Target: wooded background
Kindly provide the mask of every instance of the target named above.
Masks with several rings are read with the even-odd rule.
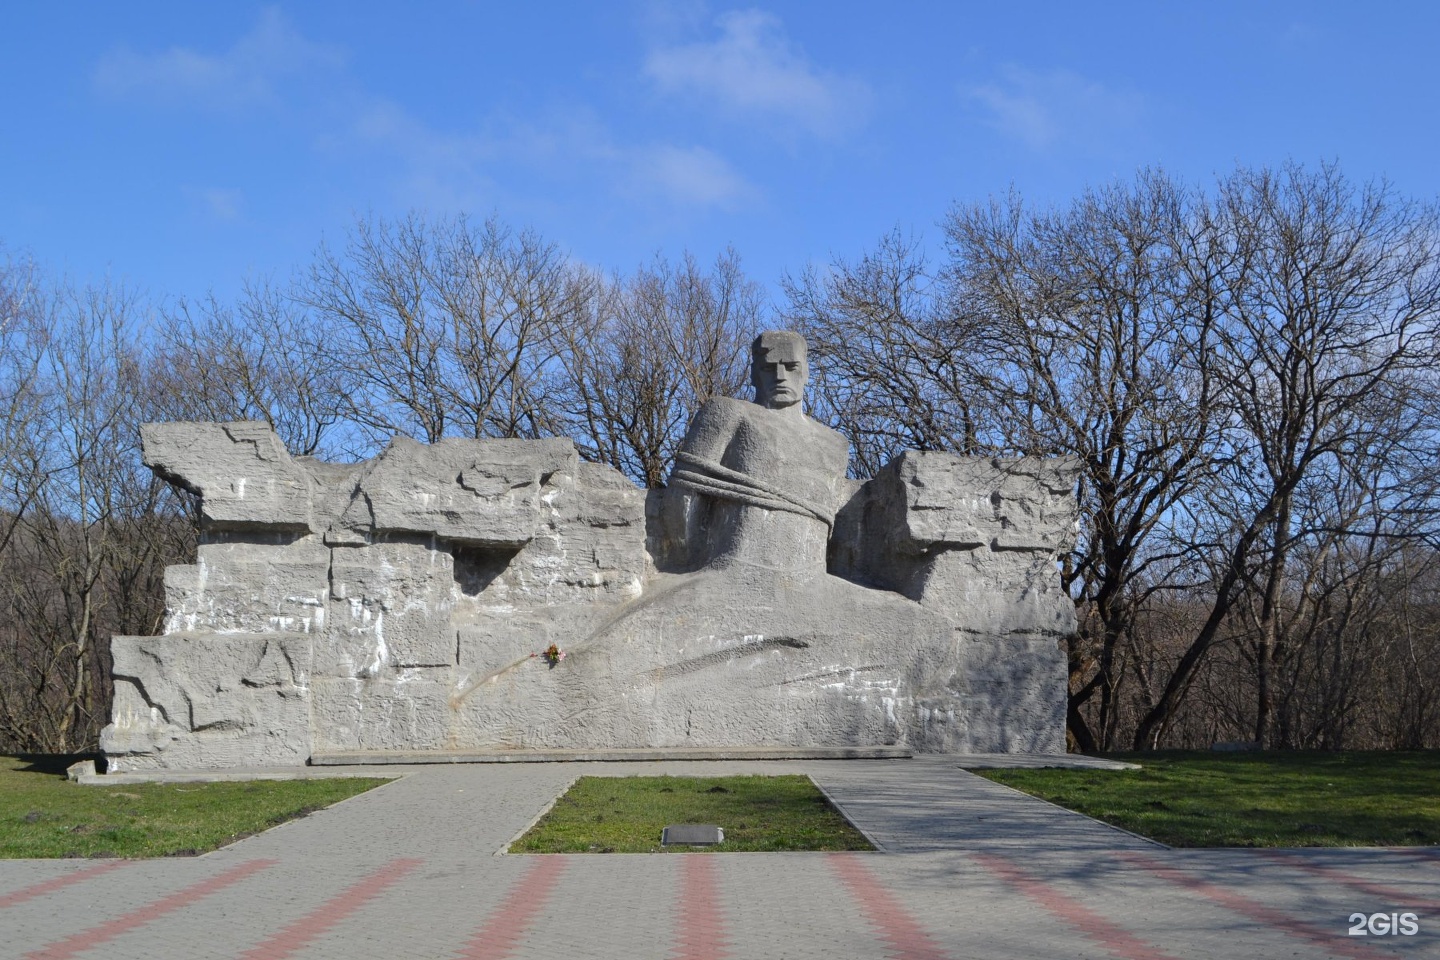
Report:
[[[76,287],[13,255],[0,266],[0,752],[92,750],[109,713],[109,635],[157,633],[163,618],[163,567],[194,560],[196,505],[141,466],[138,427],[144,421],[257,419],[271,423],[293,454],[345,461],[372,456],[396,433],[431,442],[447,437],[573,437],[585,458],[612,465],[643,486],[662,486],[690,415],[710,395],[748,395],[748,341],[763,327],[793,327],[811,341],[810,413],[852,439],[852,473],[866,477],[904,447],[979,455],[1078,456],[1081,535],[1059,571],[1078,608],[1080,631],[1066,640],[1072,682],[1067,724],[1073,748],[1089,752],[1254,742],[1266,748],[1415,748],[1440,746],[1440,479],[1440,211],[1379,184],[1351,184],[1337,167],[1239,170],[1202,190],[1155,171],[1085,194],[1063,209],[1030,210],[1015,193],[948,212],[939,254],[898,233],[863,255],[785,277],[775,304],[729,251],[712,262],[658,260],[627,275],[603,275],[531,233],[464,218],[357,221],[342,249],[321,248],[291,279],[253,282],[236,300],[155,300],[112,285]]]

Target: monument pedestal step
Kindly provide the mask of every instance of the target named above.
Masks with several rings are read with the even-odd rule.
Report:
[[[618,761],[679,760],[769,760],[792,759],[817,760],[848,759],[907,759],[915,755],[910,748],[894,746],[836,746],[830,747],[739,746],[735,747],[672,747],[473,751],[454,750],[438,751],[343,751],[314,753],[308,762],[313,766],[405,764]]]

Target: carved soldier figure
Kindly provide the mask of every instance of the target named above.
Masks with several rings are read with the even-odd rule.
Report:
[[[805,339],[791,331],[767,331],[752,343],[752,380],[755,390],[755,403],[717,396],[706,402],[695,417],[677,455],[670,486],[695,495],[685,523],[689,567],[724,568],[740,564],[780,569],[794,576],[825,573],[826,547],[839,503],[849,447],[844,437],[803,414],[803,393],[808,377]]]

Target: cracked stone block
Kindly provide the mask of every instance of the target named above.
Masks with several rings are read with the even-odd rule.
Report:
[[[305,635],[229,633],[154,637],[116,637],[112,639],[114,698],[111,723],[102,731],[101,746],[115,771],[163,768],[212,768],[218,766],[255,766],[304,763],[310,752],[309,723],[310,637]]]
[[[264,528],[312,531],[312,477],[304,466],[292,459],[271,428],[263,422],[242,421],[227,423],[184,423],[144,424],[142,430],[144,463],[169,482],[200,495],[203,521],[217,529]]]
[[[988,543],[995,549],[1059,551],[1073,541],[1075,516],[1073,482],[1078,466],[1074,462],[1036,458],[1001,459],[961,457],[945,453],[906,451],[885,469],[896,473],[904,492],[900,524],[906,538],[917,547],[977,547]]]
[[[572,481],[579,459],[573,442],[566,439],[544,440],[448,440],[429,446],[398,436],[361,479],[357,500],[366,503],[375,532],[425,533],[466,543],[520,545],[530,540],[551,504]]]

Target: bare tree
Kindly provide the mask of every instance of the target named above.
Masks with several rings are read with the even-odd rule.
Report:
[[[1313,173],[1292,166],[1280,171],[1239,171],[1209,197],[1155,172],[1086,195],[1060,211],[1031,212],[1014,197],[954,209],[945,223],[948,261],[933,273],[914,244],[892,235],[868,256],[787,282],[791,316],[822,346],[821,380],[836,422],[853,435],[858,466],[871,469],[900,446],[968,452],[1067,454],[1081,459],[1082,536],[1062,574],[1080,612],[1080,632],[1070,643],[1070,733],[1080,749],[1101,749],[1121,740],[1154,747],[1177,722],[1196,736],[1205,723],[1184,713],[1185,696],[1196,679],[1219,682],[1213,704],[1268,742],[1274,723],[1278,670],[1300,691],[1290,656],[1332,634],[1342,619],[1363,620],[1358,584],[1433,525],[1436,401],[1431,367],[1437,306],[1437,224],[1434,209],[1397,198],[1385,185],[1357,190],[1330,166]],[[1201,668],[1218,643],[1228,652],[1219,672]],[[1253,690],[1250,708],[1233,699],[1241,688]],[[1166,630],[1147,636],[1167,607]],[[1342,575],[1339,555],[1359,565]]]
[[[1073,455],[1084,465],[1079,489],[1085,521],[1083,539],[1067,560],[1064,576],[1082,614],[1082,632],[1069,644],[1073,685],[1068,727],[1080,748],[1091,751],[1107,745],[1115,729],[1114,691],[1122,676],[1116,665],[1137,610],[1151,591],[1168,586],[1174,552],[1161,534],[1176,519],[1176,505],[1212,475],[1216,428],[1207,346],[1222,294],[1215,281],[1226,252],[1190,216],[1190,197],[1166,177],[1152,172],[1131,185],[1088,193],[1064,212],[1027,212],[1017,196],[953,210],[945,225],[950,259],[934,277],[913,245],[893,235],[855,265],[838,263],[825,278],[812,272],[788,286],[792,314],[820,345],[820,370],[842,427],[851,431],[862,467],[873,470],[898,447],[1006,454]],[[1095,731],[1081,709],[1098,691],[1101,703]]]
[[[275,430],[292,454],[342,456],[348,452],[341,421],[345,398],[344,379],[333,351],[325,348],[325,336],[318,336],[310,316],[270,283],[250,283],[233,306],[220,303],[213,295],[199,302],[182,300],[165,312],[151,359],[151,382],[157,419],[222,421],[251,419],[265,421]]]
[[[1116,661],[1133,637],[1136,614],[1154,591],[1178,588],[1180,504],[1212,480],[1216,467],[1218,417],[1209,343],[1225,298],[1217,280],[1231,254],[1202,217],[1196,217],[1196,198],[1161,173],[1145,172],[1131,184],[1089,192],[1064,211],[1026,214],[1017,199],[954,210],[946,226],[952,253],[947,275],[956,322],[954,344],[966,354],[971,391],[985,397],[1007,446],[1027,453],[1075,456],[1082,464],[1078,490],[1086,529],[1065,567],[1064,579],[1082,615],[1080,634],[1070,642],[1071,694],[1068,730],[1084,751],[1108,748],[1116,731],[1115,692],[1123,677]],[[1093,730],[1081,708],[1098,692],[1099,705]]]
[[[706,273],[688,253],[676,266],[660,259],[627,278],[593,279],[595,293],[583,318],[562,327],[567,427],[587,459],[611,465],[647,488],[664,486],[678,445],[693,414],[706,399],[716,395],[738,395],[748,380],[748,344],[758,330],[763,303],[758,285],[746,278],[734,251],[726,251]]]
[[[27,437],[24,462],[10,458],[4,480],[16,509],[13,533],[0,556],[0,599],[8,613],[0,622],[5,665],[0,675],[0,731],[13,748],[65,751],[92,744],[108,702],[107,639],[110,632],[154,628],[158,621],[160,569],[167,558],[146,547],[142,528],[153,513],[160,484],[139,465],[137,423],[142,369],[139,355],[141,303],[114,287],[77,290],[60,289],[43,298],[43,313],[32,317],[15,348],[34,377],[26,421],[15,426]]]
[[[785,318],[810,339],[814,413],[846,434],[852,442],[852,472],[857,476],[870,476],[904,448],[969,453],[1005,447],[1004,437],[981,431],[995,420],[976,410],[989,399],[975,390],[967,357],[957,341],[958,323],[945,300],[944,292],[915,241],[893,232],[855,263],[838,260],[827,270],[807,269],[798,278],[787,276],[781,283],[789,301]]]
[[[1390,602],[1386,605],[1383,629],[1389,641],[1390,656],[1377,666],[1369,715],[1363,718],[1375,732],[1374,746],[1392,749],[1433,749],[1440,744],[1440,685],[1434,681],[1440,674],[1440,570],[1433,549],[1428,545],[1405,551],[1388,572]]]
[[[1157,744],[1199,666],[1247,589],[1259,591],[1255,616],[1256,740],[1270,738],[1274,701],[1272,674],[1277,655],[1282,655],[1280,600],[1292,553],[1304,536],[1296,503],[1303,484],[1321,472],[1345,470],[1368,451],[1387,449],[1397,438],[1415,443],[1433,411],[1418,411],[1410,401],[1411,385],[1430,377],[1440,303],[1440,227],[1435,209],[1400,199],[1384,184],[1354,189],[1333,166],[1312,173],[1293,165],[1281,171],[1240,171],[1222,184],[1215,217],[1236,254],[1224,275],[1228,303],[1217,330],[1215,352],[1231,413],[1229,469],[1213,506],[1224,526],[1215,556],[1214,602],[1204,624],[1179,658],[1163,691],[1139,722],[1133,742],[1139,749]]]
[[[323,247],[293,294],[294,302],[312,311],[313,347],[324,352],[345,375],[346,416],[378,443],[398,432],[432,443],[448,436],[483,437],[542,437],[558,433],[557,411],[549,396],[557,370],[556,332],[582,314],[591,288],[588,275],[573,269],[557,249],[529,233],[515,234],[492,219],[476,229],[463,217],[431,223],[414,215],[402,221],[360,220],[342,257]]]

